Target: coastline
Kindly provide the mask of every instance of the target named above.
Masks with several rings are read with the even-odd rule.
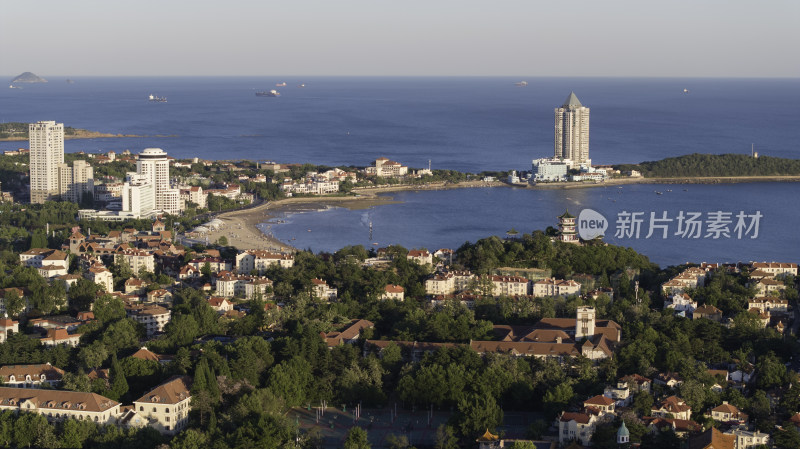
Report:
[[[77,130],[76,134],[63,136],[65,140],[95,139],[96,138],[138,138],[157,137],[161,138],[166,137],[178,137],[175,135],[157,135],[153,136],[126,134],[115,134],[105,133],[83,130]],[[28,141],[29,137],[6,137],[4,138],[0,138],[0,142]]]
[[[427,185],[402,185],[360,188],[353,189],[355,196],[292,197],[269,202],[248,209],[219,213],[213,217],[225,221],[225,226],[208,234],[209,241],[215,241],[225,235],[229,245],[241,250],[255,249],[294,252],[296,248],[262,232],[257,225],[286,213],[320,210],[331,206],[348,208],[352,210],[365,209],[373,206],[400,203],[386,193],[417,190],[443,190],[467,188],[508,187],[508,185],[500,182],[466,181],[458,183],[439,183]]]
[[[395,192],[497,187],[537,189],[568,189],[631,185],[638,184],[720,184],[766,182],[800,182],[800,176],[771,176],[769,177],[714,177],[692,178],[637,178],[613,179],[599,183],[563,183],[541,184],[534,186],[513,186],[503,182],[466,181],[457,183],[440,183],[424,185],[402,185],[356,188],[352,190],[357,196],[338,196],[292,197],[269,202],[247,209],[220,213],[213,216],[225,222],[224,227],[209,233],[208,238],[213,242],[225,235],[229,245],[241,250],[255,249],[276,251],[293,252],[298,249],[263,232],[257,226],[286,213],[321,210],[330,207],[344,207],[352,210],[365,209],[375,206],[400,203],[388,194]]]

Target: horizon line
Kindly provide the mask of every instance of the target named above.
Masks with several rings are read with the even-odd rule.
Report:
[[[88,78],[255,78],[264,77],[287,78],[410,78],[516,78],[543,79],[561,78],[576,79],[595,79],[599,78],[614,79],[800,79],[800,76],[768,75],[741,76],[721,75],[691,75],[672,76],[650,75],[373,75],[290,75],[277,75],[273,74],[255,75],[195,75],[189,74],[153,75],[68,75],[54,74],[46,77],[67,78],[73,77]],[[21,74],[16,75],[0,75],[0,77],[7,77],[12,80]],[[39,84],[37,83],[19,83],[23,84]]]

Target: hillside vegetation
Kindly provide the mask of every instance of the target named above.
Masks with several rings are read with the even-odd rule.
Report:
[[[765,156],[754,158],[748,155],[736,154],[713,155],[709,154],[693,154],[655,161],[647,161],[637,165],[627,164],[614,166],[621,171],[639,170],[644,177],[716,177],[739,176],[767,176],[800,175],[800,159],[788,159]]]

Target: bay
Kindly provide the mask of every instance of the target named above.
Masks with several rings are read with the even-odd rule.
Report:
[[[600,212],[610,223],[604,239],[607,243],[633,248],[661,266],[674,265],[688,262],[797,261],[800,237],[796,231],[796,199],[800,194],[800,183],[741,183],[743,184],[637,185],[568,189],[539,190],[499,187],[392,193],[391,197],[403,203],[377,206],[362,211],[333,207],[320,211],[285,214],[265,224],[262,229],[298,248],[333,252],[346,245],[362,245],[370,249],[397,243],[408,248],[426,248],[432,251],[441,248],[457,248],[464,243],[495,235],[505,239],[510,229],[525,233],[557,226],[557,217],[567,210],[574,215],[587,208]],[[681,211],[701,213],[702,224],[700,238],[679,234],[678,216]],[[617,234],[620,214],[625,212],[641,212],[642,224],[638,235]],[[739,212],[749,215],[761,214],[756,239],[754,230],[739,237],[735,231]],[[729,236],[710,234],[709,222],[716,212],[730,213],[730,223],[724,226]],[[651,212],[659,219],[665,217],[670,221],[652,223],[667,225],[667,237],[657,226],[648,239]],[[372,222],[372,241],[368,228]],[[744,221],[749,226],[753,219]]]

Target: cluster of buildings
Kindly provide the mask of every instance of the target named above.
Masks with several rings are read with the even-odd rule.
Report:
[[[472,340],[469,344],[470,348],[482,355],[491,354],[504,354],[519,357],[551,358],[561,362],[572,357],[582,356],[594,361],[599,361],[613,356],[614,349],[621,340],[621,327],[614,321],[596,319],[595,309],[590,307],[579,307],[576,313],[576,318],[545,318],[531,326],[493,325],[495,340]],[[404,348],[404,355],[407,361],[415,362],[421,360],[424,355],[443,347],[452,347],[460,345],[455,343],[367,340],[364,349],[365,354],[374,352],[380,355],[388,345],[393,344]]]
[[[85,161],[75,161],[71,167],[64,162],[64,125],[53,121],[41,121],[29,125],[30,189],[30,197],[31,203],[38,204],[60,199],[64,201],[79,202],[83,200],[85,196],[94,194],[94,183],[93,168]]]
[[[292,196],[292,194],[310,194],[319,195],[337,193],[339,192],[341,182],[348,181],[355,183],[358,175],[354,172],[348,172],[335,168],[321,173],[315,172],[308,172],[302,180],[295,181],[290,178],[284,178],[281,189],[288,196]]]
[[[717,427],[711,426],[704,432],[703,426],[692,419],[693,409],[680,397],[668,393],[652,406],[648,415],[639,417],[650,433],[655,433],[670,430],[680,437],[687,438],[688,447],[744,449],[749,449],[762,445],[768,445],[770,441],[769,435],[752,429],[748,422],[748,416],[735,406],[724,401],[719,405],[708,410],[703,414],[717,422]],[[669,390],[680,385],[679,381],[669,384],[667,380],[673,377],[663,374],[653,380],[637,374],[620,377],[615,385],[606,386],[604,394],[585,399],[580,410],[562,411],[557,418],[559,441],[563,446],[576,442],[582,445],[590,446],[592,437],[600,425],[609,425],[624,413],[630,411],[633,397],[640,392],[652,394],[652,384],[660,384]],[[617,444],[630,443],[630,434],[624,422],[617,432]],[[719,445],[707,445],[712,440]],[[727,378],[729,371],[721,370]]]
[[[564,297],[581,294],[581,284],[573,280],[564,280],[552,278],[533,280],[520,276],[500,275],[489,275],[480,277],[468,271],[442,271],[432,274],[425,282],[426,294],[436,297],[442,296],[446,297],[465,292],[470,289],[482,290],[481,293],[491,296],[504,296],[519,297],[523,296],[546,297]]]
[[[100,425],[114,425],[137,428],[149,426],[165,434],[176,434],[187,427],[191,408],[190,379],[186,376],[174,377],[159,385],[136,400],[132,404],[124,406],[116,401],[95,393],[62,390],[56,389],[61,384],[64,371],[47,364],[37,365],[9,365],[0,367],[0,377],[4,386],[0,387],[0,410],[5,411],[35,413],[42,415],[50,422],[58,422],[70,419],[95,422]]]

